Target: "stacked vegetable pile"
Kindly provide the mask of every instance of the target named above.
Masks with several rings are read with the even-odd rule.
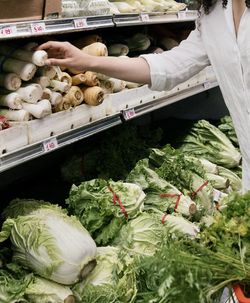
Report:
[[[0,79],[0,106],[5,108],[0,110],[0,114],[13,121],[26,121],[32,118],[42,118],[49,114],[70,108],[79,105],[83,102],[90,105],[99,105],[104,100],[104,90],[100,87],[98,77],[93,73],[88,71],[75,75],[75,71],[70,70],[70,73],[63,71],[58,67],[45,66],[45,62],[49,55],[44,51],[38,50],[34,51],[36,44],[30,42],[28,45],[18,46],[5,44],[0,46],[0,60],[1,64]],[[105,45],[100,43],[102,45],[94,45],[86,46],[82,51],[96,55],[107,55],[107,49]]]
[[[177,2],[173,0],[163,0],[159,1],[151,0],[135,0],[119,1],[97,0],[79,1],[81,0],[62,0],[62,14],[64,17],[81,16],[113,14],[131,13],[135,13],[148,12],[146,13],[158,12],[165,13],[163,12],[175,13],[186,8],[186,4]]]
[[[50,302],[71,302],[66,300],[75,300],[80,303],[89,302],[103,303],[148,302],[185,302],[187,297],[194,303],[219,302],[220,294],[224,287],[239,283],[247,286],[250,281],[249,230],[250,194],[240,195],[240,178],[230,170],[240,165],[240,153],[220,130],[207,121],[202,120],[194,123],[190,133],[182,139],[179,150],[167,145],[162,148],[151,148],[147,158],[139,160],[123,181],[109,178],[96,178],[82,182],[77,186],[73,184],[66,202],[71,218],[59,207],[42,201],[14,200],[3,213],[5,219],[0,236],[1,242],[9,237],[12,244],[12,262],[6,262],[4,254],[1,276],[10,278],[2,290],[9,296],[13,296],[9,282],[13,279],[23,286],[17,292],[24,302],[42,302],[42,295],[47,296],[50,288]],[[64,290],[44,286],[38,293],[34,285],[41,275],[43,286],[51,280]],[[13,269],[16,265],[21,275],[13,277]],[[34,289],[31,298],[30,288]]]

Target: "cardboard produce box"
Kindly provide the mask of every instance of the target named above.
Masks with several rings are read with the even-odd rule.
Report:
[[[34,20],[38,20],[50,18],[58,18],[61,13],[61,0],[0,0],[0,23],[7,22],[25,21]]]

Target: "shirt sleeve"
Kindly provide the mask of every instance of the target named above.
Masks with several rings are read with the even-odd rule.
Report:
[[[172,49],[159,54],[153,54],[141,55],[141,57],[146,60],[150,68],[151,84],[150,88],[153,90],[163,91],[164,90],[169,90],[181,83],[187,80],[209,65],[209,60],[203,44],[200,31],[198,29],[194,29],[190,34],[187,39],[181,42],[179,46],[175,47]]]

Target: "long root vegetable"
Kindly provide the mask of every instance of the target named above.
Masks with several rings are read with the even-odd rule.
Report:
[[[82,73],[72,76],[72,85],[78,85],[84,83],[86,81],[86,77],[85,74]]]
[[[66,93],[70,88],[70,85],[67,83],[56,80],[51,80],[49,86],[53,89],[51,90],[57,91],[62,93]]]
[[[62,94],[61,93],[52,91],[52,93],[50,101],[52,105],[52,106],[56,106],[62,102],[63,98]]]
[[[0,111],[0,115],[2,115],[6,117],[9,121],[20,121],[18,122],[24,121],[28,121],[30,119],[30,115],[29,112],[23,109],[17,110],[1,109]]]
[[[13,58],[24,61],[32,63],[36,65],[37,66],[44,66],[45,64],[45,62],[48,58],[48,54],[43,50],[39,50],[31,51],[19,48],[16,48],[16,50],[13,46],[5,45],[7,44],[2,44],[0,47],[0,53],[4,55],[7,54],[11,53],[11,58]]]
[[[57,112],[69,109],[72,106],[69,99],[63,97],[60,103],[57,104],[53,107],[53,111],[56,112]]]
[[[129,49],[127,45],[118,43],[117,44],[113,44],[108,47],[108,54],[111,56],[125,56],[129,53]]]
[[[94,72],[90,71],[86,71],[84,74],[86,79],[84,80],[86,81],[82,82],[84,85],[91,86],[97,86],[99,85],[99,81],[97,76]]]
[[[103,102],[104,98],[104,91],[101,87],[97,86],[92,86],[94,87],[87,87],[81,88],[81,89],[83,93],[84,102],[88,104],[89,105],[95,106],[99,105]]]
[[[21,79],[17,74],[13,73],[1,73],[0,76],[0,86],[3,87],[8,90],[13,91],[17,90],[21,85],[22,83]]]
[[[43,99],[35,104],[31,104],[29,103],[23,102],[23,109],[27,110],[33,117],[38,118],[42,118],[52,113],[52,109],[51,104],[49,101],[50,100]]]
[[[19,60],[10,58],[6,59],[4,56],[0,56],[0,61],[2,64],[2,70],[5,72],[16,73],[21,79],[25,81],[29,81],[34,75],[37,69],[37,68],[33,63],[29,63],[24,61]]]
[[[83,101],[84,98],[83,93],[79,87],[77,86],[72,86],[65,96],[62,98],[70,102],[71,105],[74,106],[80,105]]]
[[[119,92],[123,90],[123,88],[124,90],[126,86],[126,82],[122,80],[114,78],[109,78],[109,81],[113,83],[113,92]]]
[[[29,103],[37,103],[41,98],[43,94],[43,90],[41,86],[38,84],[37,84],[33,83],[35,84],[30,84],[26,86],[22,87],[19,88],[16,92],[21,98],[23,100]]]
[[[58,73],[57,74],[57,75],[55,79],[55,80],[59,80],[61,82],[67,83],[70,87],[72,84],[72,78],[68,73],[60,71],[62,72]]]
[[[0,95],[0,105],[2,106],[9,107],[11,109],[22,109],[22,101],[20,97],[17,93],[13,92],[10,93],[6,95]]]
[[[53,66],[44,66],[37,69],[37,76],[45,76],[49,78],[50,79],[51,79],[55,78],[57,71],[56,73],[56,68]]]
[[[32,80],[32,84],[33,83],[39,84],[43,89],[49,86],[50,80],[48,77],[44,76],[41,76],[37,77],[32,78],[31,82]]]
[[[97,56],[108,56],[108,51],[106,45],[100,42],[95,42],[83,48],[82,49],[83,52],[90,55]]]
[[[113,93],[114,85],[114,83],[108,80],[101,80],[100,83],[100,87],[104,90],[105,94],[108,94]]]

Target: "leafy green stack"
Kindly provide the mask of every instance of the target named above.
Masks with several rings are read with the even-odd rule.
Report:
[[[115,168],[114,146],[105,145],[113,150],[109,159],[100,171],[102,178],[93,178],[72,186],[66,204],[72,217],[59,207],[43,201],[25,200],[14,200],[3,213],[6,219],[0,234],[2,241],[9,237],[12,243],[12,258],[7,263],[3,254],[0,275],[6,282],[1,290],[6,296],[6,302],[35,302],[70,303],[76,301],[80,303],[162,303],[185,302],[200,303],[218,302],[221,290],[226,286],[240,282],[247,285],[250,281],[250,236],[249,231],[250,193],[240,196],[241,179],[231,169],[240,169],[240,153],[220,130],[207,121],[201,120],[194,124],[189,134],[185,136],[178,149],[165,145],[161,149],[155,146],[149,150],[148,144],[129,149],[135,155],[141,146],[144,152],[136,154],[128,167],[121,171]],[[130,153],[126,156],[126,146],[121,144],[119,163],[130,158]],[[52,286],[45,286],[52,281],[64,289],[50,290]],[[13,276],[14,265],[20,268],[21,275]],[[17,296],[13,295],[10,283],[17,285]],[[117,177],[122,174],[123,178],[111,179],[111,173]],[[91,159],[103,159],[98,153]],[[109,169],[104,168],[107,163],[111,164]],[[34,285],[39,285],[39,292]]]

